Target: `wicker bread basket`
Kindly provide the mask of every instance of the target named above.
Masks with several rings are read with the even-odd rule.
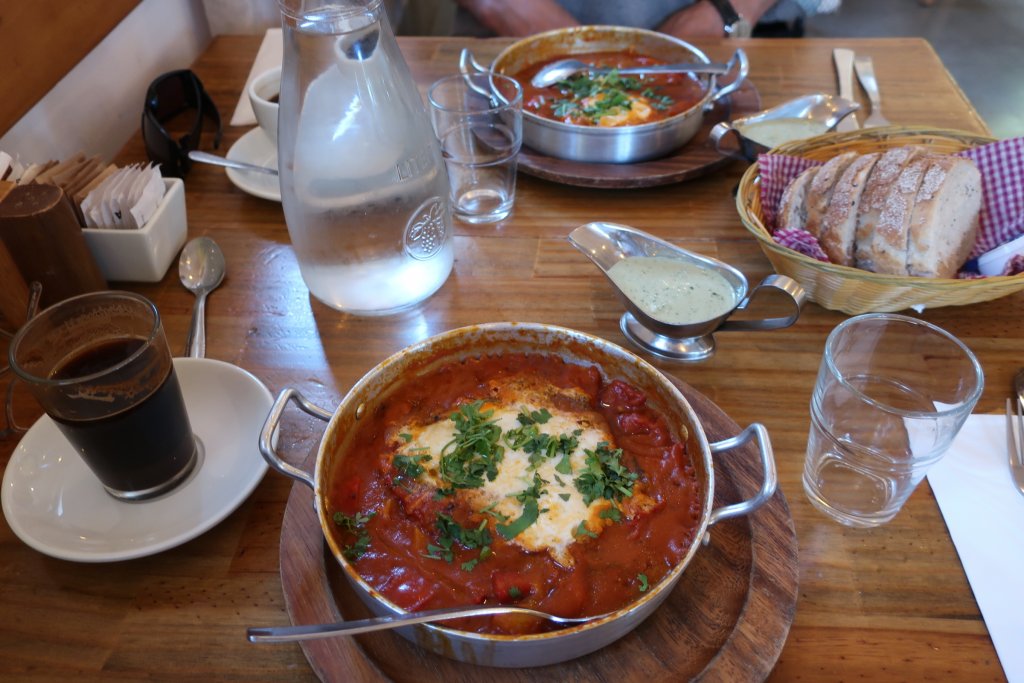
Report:
[[[737,208],[743,224],[757,238],[763,251],[777,272],[795,279],[804,287],[809,298],[826,308],[850,314],[897,311],[914,306],[936,307],[977,303],[1001,297],[1024,289],[1024,275],[992,277],[981,279],[939,279],[905,276],[881,275],[855,268],[822,262],[777,244],[764,224],[760,196],[758,163],[753,163],[742,177],[737,194]],[[918,145],[940,153],[955,153],[971,147],[993,142],[992,138],[954,130],[899,127],[885,127],[823,136],[784,144],[772,151],[824,161],[844,152],[870,153],[902,145]]]

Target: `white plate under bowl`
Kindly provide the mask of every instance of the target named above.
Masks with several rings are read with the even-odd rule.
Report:
[[[108,495],[50,418],[44,415],[30,428],[14,451],[3,476],[2,509],[10,527],[21,540],[38,551],[57,558],[83,562],[103,562],[125,560],[154,554],[194,539],[223,520],[246,499],[262,479],[267,467],[258,449],[258,434],[274,400],[262,381],[239,367],[212,359],[175,358],[174,364],[184,395],[191,424],[203,447],[203,457],[186,482],[158,499],[135,503],[121,502]]]
[[[277,145],[268,138],[261,128],[257,127],[245,134],[233,144],[226,155],[228,159],[277,169]],[[254,196],[274,201],[281,201],[279,177],[265,173],[245,171],[228,168],[226,172],[229,179],[236,187]]]

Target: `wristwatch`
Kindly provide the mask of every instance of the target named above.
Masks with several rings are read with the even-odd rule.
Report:
[[[750,22],[740,15],[729,0],[708,0],[709,3],[714,6],[723,20],[725,37],[732,38],[746,38],[751,36],[752,28]]]

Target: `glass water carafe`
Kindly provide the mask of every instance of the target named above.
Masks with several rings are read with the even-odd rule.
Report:
[[[440,150],[420,96],[388,23],[381,0],[281,0],[284,48],[281,83],[278,142],[281,195],[287,226],[305,284],[316,298],[337,310],[364,315],[387,314],[412,306],[440,289],[452,269],[453,257],[449,185]]]

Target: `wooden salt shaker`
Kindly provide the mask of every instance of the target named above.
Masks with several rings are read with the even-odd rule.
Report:
[[[82,230],[70,202],[61,188],[51,185],[31,183],[15,186],[0,202],[0,239],[15,262],[23,283],[38,281],[42,286],[41,306],[47,306],[77,294],[106,289],[107,284],[91,252],[85,242]],[[0,273],[0,286],[6,287],[9,276],[5,267]]]

